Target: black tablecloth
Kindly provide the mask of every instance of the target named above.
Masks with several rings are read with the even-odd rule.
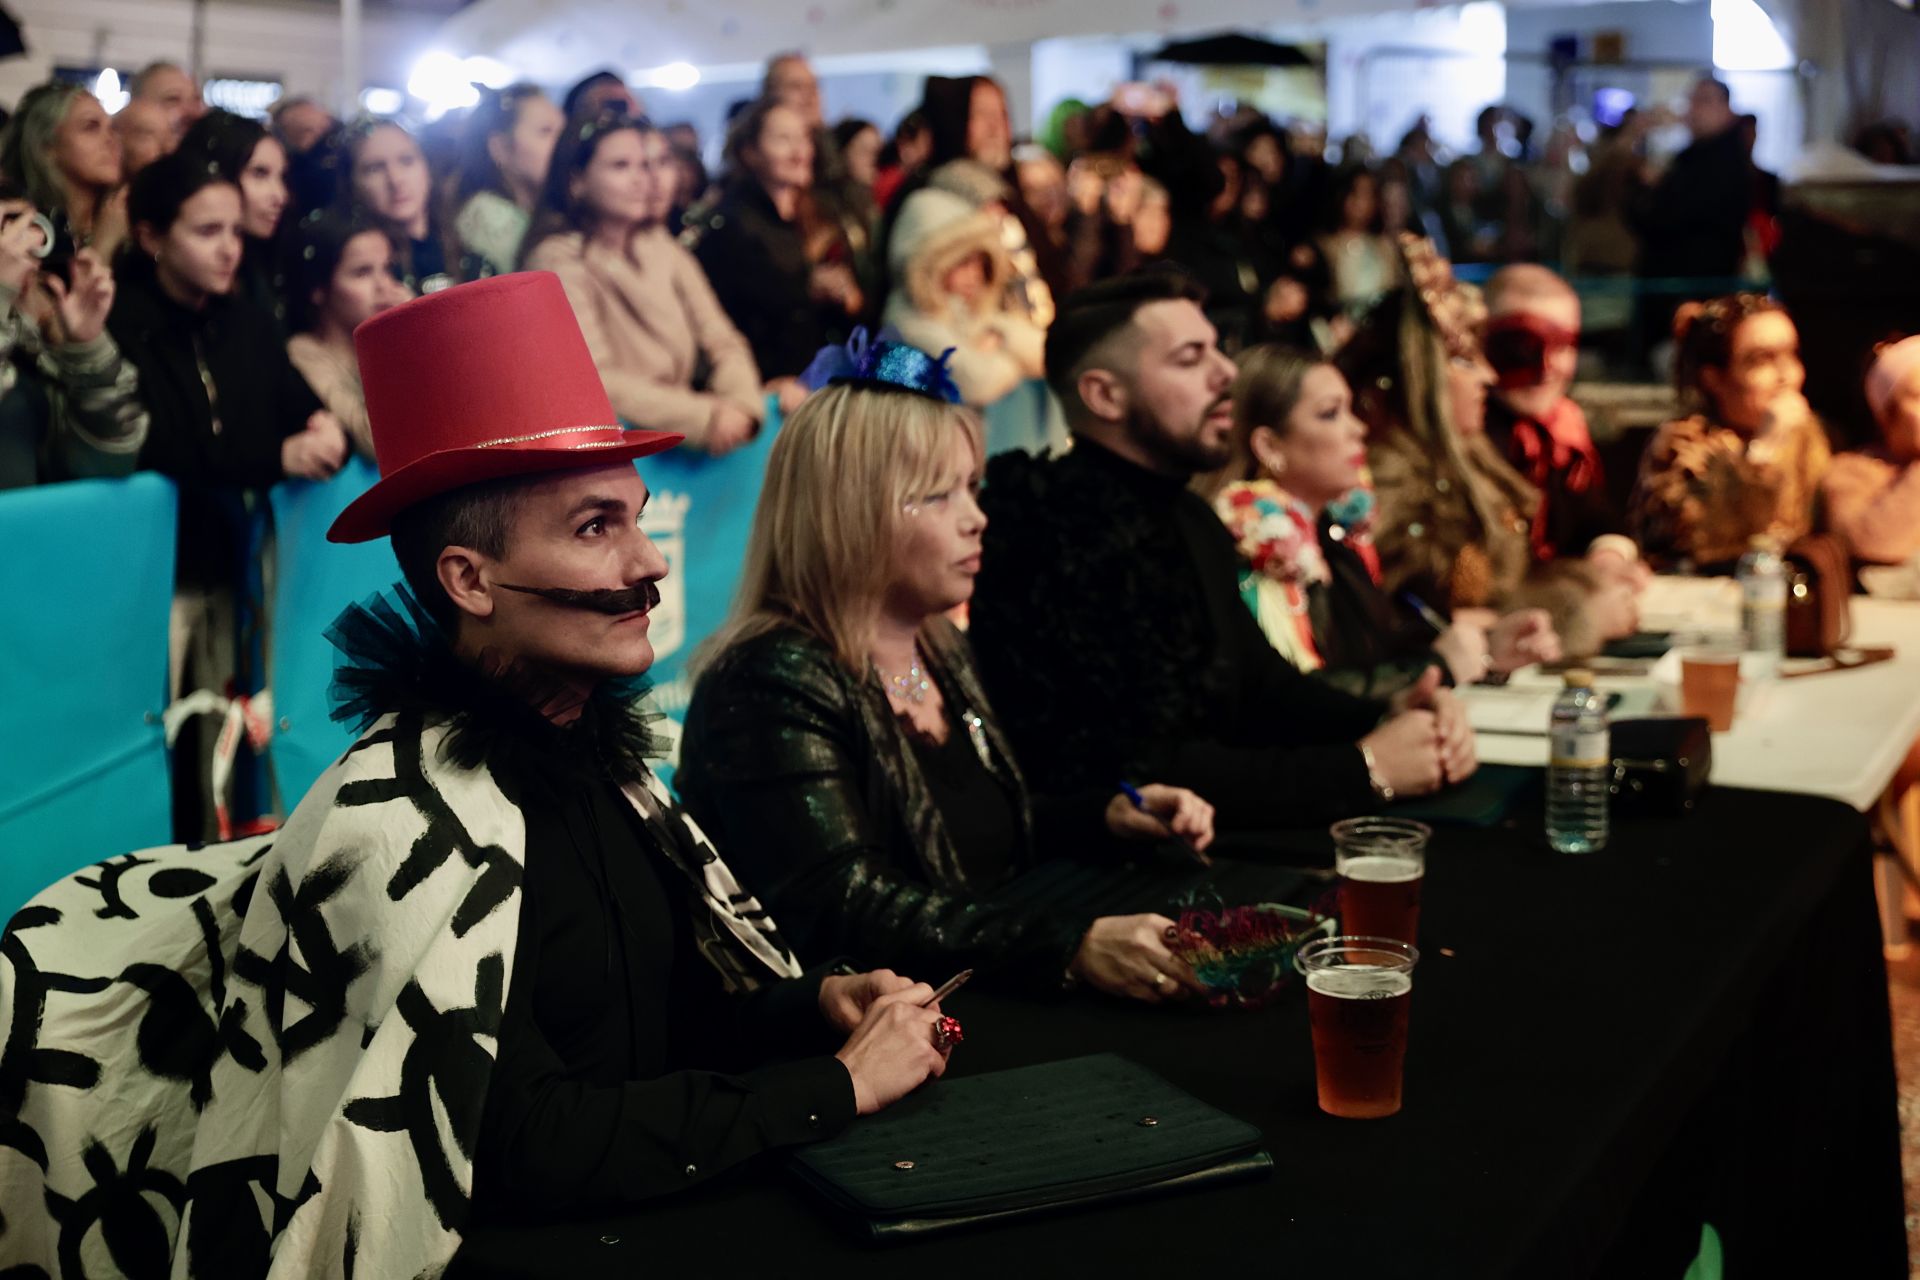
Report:
[[[992,1275],[997,1268],[1125,1275],[1219,1268],[1366,1277],[1681,1275],[1707,1219],[1724,1238],[1728,1275],[1906,1276],[1907,1266],[1889,1021],[1864,819],[1848,807],[1811,798],[1717,790],[1689,820],[1623,822],[1604,854],[1560,857],[1545,849],[1537,806],[1493,830],[1441,829],[1429,854],[1403,1113],[1386,1121],[1340,1121],[1317,1112],[1304,999],[1297,989],[1259,1014],[1176,1011],[1085,997],[1061,1005],[1030,1004],[969,990],[950,1005],[968,1031],[951,1070],[981,1071],[1105,1050],[1121,1052],[1264,1131],[1278,1170],[1262,1182],[1043,1219],[886,1251],[850,1243],[771,1161],[701,1191],[616,1218],[534,1229],[473,1230],[453,1274],[604,1275],[740,1267],[776,1274]],[[1276,857],[1326,861],[1324,837],[1281,840]]]

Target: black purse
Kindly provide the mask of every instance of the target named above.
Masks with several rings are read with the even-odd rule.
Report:
[[[934,1081],[877,1116],[861,1120],[834,1139],[801,1149],[791,1163],[801,1180],[824,1198],[851,1232],[874,1243],[900,1242],[1027,1216],[1264,1176],[1273,1167],[1258,1129],[1193,1098],[1135,1063],[1110,1053],[975,1076]]]
[[[1692,812],[1707,786],[1711,770],[1711,736],[1706,719],[1698,717],[1664,717],[1622,720],[1611,725],[1612,783],[1613,813],[1625,816],[1680,816]]]

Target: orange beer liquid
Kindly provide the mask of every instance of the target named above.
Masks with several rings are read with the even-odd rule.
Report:
[[[1386,938],[1416,944],[1424,866],[1421,861],[1385,855],[1369,854],[1340,861],[1339,912],[1342,934]]]
[[[1325,1113],[1344,1118],[1376,1118],[1396,1114],[1401,1108],[1403,1067],[1406,1051],[1411,984],[1411,975],[1382,968],[1350,967],[1308,971],[1308,1005],[1315,1058],[1318,1104]]]

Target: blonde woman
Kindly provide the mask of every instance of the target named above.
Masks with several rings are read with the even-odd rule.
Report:
[[[966,641],[946,615],[971,597],[986,520],[975,499],[983,462],[979,420],[950,400],[957,395],[942,366],[914,348],[882,342],[792,415],[772,448],[734,617],[707,650],[687,718],[677,785],[689,809],[731,855],[801,954],[876,956],[897,967],[978,968],[982,977],[1036,989],[1081,981],[1110,993],[1156,1002],[1196,988],[1194,977],[1164,945],[1170,920],[1153,914],[1098,918],[1017,905],[988,896],[1037,857],[1107,841],[1181,839],[1198,851],[1212,841],[1212,808],[1189,790],[1145,784],[1140,807],[1112,791],[1034,804],[981,687]]]

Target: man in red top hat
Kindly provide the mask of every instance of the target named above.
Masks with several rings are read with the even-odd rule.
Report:
[[[0,1161],[0,1201],[65,1217],[97,1211],[104,1240],[171,1244],[190,1275],[353,1270],[380,1276],[438,1273],[478,1208],[492,1218],[614,1208],[695,1184],[763,1150],[826,1137],[943,1071],[950,1042],[931,989],[886,971],[847,976],[801,971],[772,921],[645,766],[653,743],[637,701],[652,656],[647,617],[667,564],[638,527],[649,494],[632,462],[680,438],[619,427],[556,277],[532,272],[461,286],[401,306],[363,325],[355,338],[382,479],[342,514],[329,537],[352,542],[390,534],[409,589],[347,610],[335,624],[337,714],[362,732],[273,837],[143,853],[118,872],[63,880],[16,918],[46,1017],[0,1047],[5,1059],[59,1065],[58,1090],[31,1083],[13,1110],[50,1162]],[[176,1234],[147,1195],[112,1193],[130,1179],[186,1201]],[[86,910],[112,881],[114,911]],[[84,918],[85,930],[45,928],[63,917]]]

